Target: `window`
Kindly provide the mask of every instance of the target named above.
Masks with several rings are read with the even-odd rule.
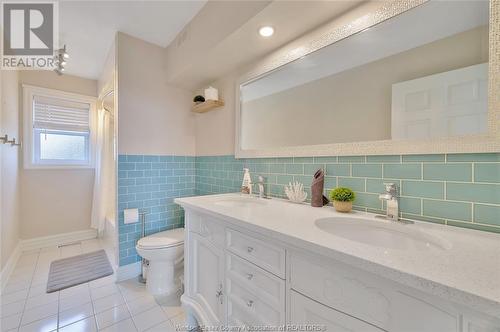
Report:
[[[25,155],[25,168],[91,167],[92,138],[91,133],[92,113],[94,101],[88,97],[71,94],[53,90],[25,86],[25,126],[29,131],[24,133],[29,139]]]

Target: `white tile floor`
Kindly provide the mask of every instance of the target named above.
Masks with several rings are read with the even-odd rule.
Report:
[[[50,264],[53,260],[72,256],[105,248],[112,263],[114,259],[111,251],[105,242],[97,239],[82,242],[81,244],[59,248],[53,247],[23,253],[1,296],[0,319],[0,331],[39,332],[59,331],[69,332],[116,331],[122,332],[137,331],[162,331],[173,332],[177,324],[184,321],[184,314],[178,303],[160,304],[146,292],[145,286],[134,279],[118,283],[114,282],[114,275],[49,294],[45,292]]]

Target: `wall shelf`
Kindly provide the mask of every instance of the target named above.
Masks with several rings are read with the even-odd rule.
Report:
[[[192,110],[192,112],[200,113],[204,113],[212,110],[216,108],[221,107],[225,105],[223,100],[216,100],[218,101],[212,100],[207,100],[207,101],[197,104],[193,105]]]

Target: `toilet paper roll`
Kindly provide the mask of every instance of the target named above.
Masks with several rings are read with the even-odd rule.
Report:
[[[125,209],[124,212],[124,223],[126,224],[135,223],[139,221],[139,212],[137,208],[135,209]]]

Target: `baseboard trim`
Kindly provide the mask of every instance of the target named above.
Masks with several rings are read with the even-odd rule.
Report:
[[[86,240],[93,239],[97,238],[97,229],[89,229],[87,230],[78,231],[74,232],[64,233],[48,236],[29,239],[21,240],[21,245],[22,251],[26,251],[31,250],[54,246],[66,244],[73,242]]]
[[[116,281],[118,282],[130,279],[137,277],[141,274],[141,261],[123,266],[119,266],[116,272]]]
[[[0,288],[3,292],[3,290],[7,283],[20,257],[22,252],[20,240],[17,245],[7,261],[7,262],[3,268],[0,273]]]

